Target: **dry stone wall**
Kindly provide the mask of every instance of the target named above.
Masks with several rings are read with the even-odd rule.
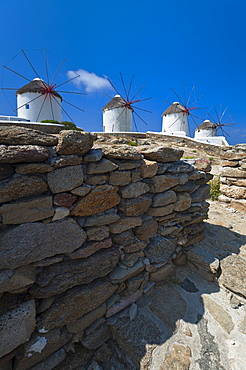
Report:
[[[220,190],[221,194],[219,197],[219,200],[227,203],[232,207],[237,210],[246,213],[246,145],[237,145],[232,149],[224,152],[222,155],[221,182]]]
[[[206,183],[211,179],[211,175],[181,160],[182,150],[146,145],[136,147],[103,143],[93,147],[94,136],[86,132],[62,131],[58,137],[19,127],[1,126],[0,131],[0,214],[1,220],[0,297],[0,365],[5,369],[52,369],[65,360],[68,352],[77,348],[85,362],[92,356],[92,352],[104,344],[113,335],[107,322],[127,307],[131,306],[130,319],[135,316],[134,303],[158,281],[164,281],[175,271],[175,266],[186,264],[186,252],[189,247],[203,238],[204,220],[207,216],[208,204],[205,200],[209,195],[209,187]]]

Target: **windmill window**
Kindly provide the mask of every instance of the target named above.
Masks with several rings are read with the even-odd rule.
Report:
[[[25,107],[27,109],[29,109],[29,104],[26,104]]]

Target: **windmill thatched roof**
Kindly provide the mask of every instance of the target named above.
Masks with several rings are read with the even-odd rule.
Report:
[[[108,103],[102,108],[102,111],[113,109],[117,108],[124,107],[126,102],[125,101],[120,95],[115,95],[115,97]]]
[[[43,81],[44,80],[38,79],[34,79],[29,83],[25,85],[16,91],[16,95],[21,94],[32,92],[33,93],[42,93],[42,89],[40,88],[48,87],[48,84]],[[52,90],[52,94],[62,100],[62,99],[61,95],[54,90]]]
[[[202,124],[197,127],[196,130],[197,131],[209,129],[216,129],[217,127],[217,125],[209,120],[206,120],[202,122]]]
[[[162,116],[164,116],[170,114],[177,113],[181,113],[185,111],[185,109],[179,102],[175,102],[167,108],[163,113]]]

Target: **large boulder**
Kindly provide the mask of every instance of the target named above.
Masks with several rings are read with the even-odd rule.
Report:
[[[11,145],[42,145],[51,146],[56,145],[58,141],[57,137],[40,131],[27,128],[9,125],[0,126],[0,144]]]
[[[60,132],[58,139],[58,143],[56,147],[56,150],[59,155],[67,155],[72,154],[83,155],[89,151],[92,148],[93,144],[93,137],[90,133],[86,132],[71,130],[65,130]]]

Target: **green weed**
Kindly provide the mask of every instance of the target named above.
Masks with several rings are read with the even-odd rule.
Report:
[[[212,200],[217,200],[220,194],[221,194],[220,189],[220,177],[219,175],[215,175],[213,179],[209,181],[210,189],[210,195]]]

